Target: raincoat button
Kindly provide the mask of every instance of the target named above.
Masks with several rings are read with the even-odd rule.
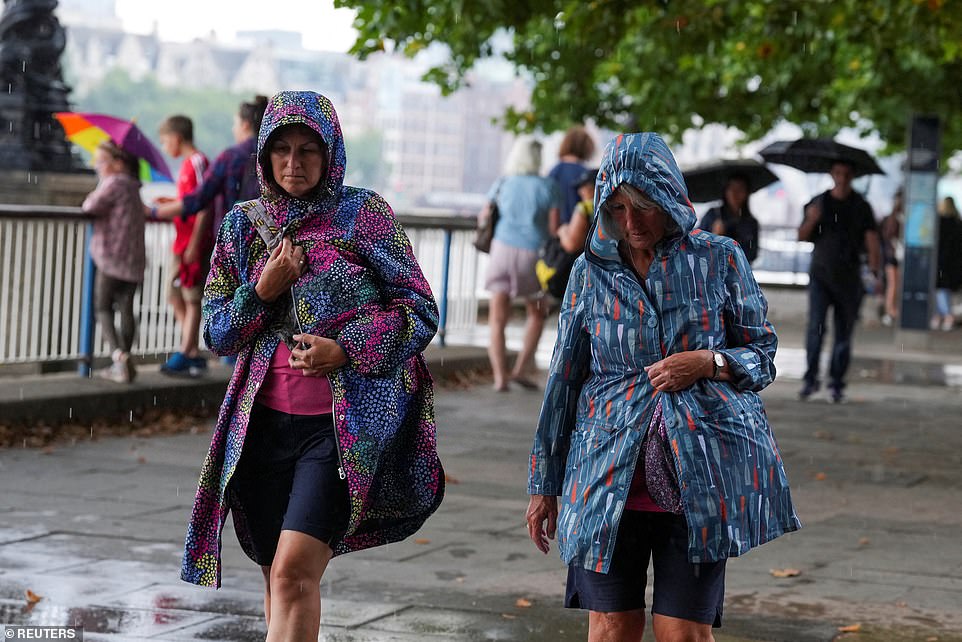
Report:
[[[338,414],[338,419],[342,421],[345,420],[345,416],[344,414],[340,414],[339,416]]]
[[[647,322],[648,327],[653,328],[657,327],[658,323],[658,319],[654,316],[650,316]]]

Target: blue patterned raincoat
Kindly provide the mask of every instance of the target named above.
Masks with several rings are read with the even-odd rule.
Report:
[[[564,562],[607,574],[621,519],[644,437],[657,401],[661,399],[689,530],[689,559],[696,564],[739,555],[799,526],[779,452],[758,392],[773,381],[777,337],[766,317],[767,305],[742,250],[733,240],[694,229],[695,217],[681,174],[668,147],[657,134],[621,134],[608,144],[598,176],[595,199],[599,211],[584,255],[575,263],[560,314],[558,335],[530,462],[528,494],[561,496],[557,541]],[[665,210],[681,230],[658,244],[644,286],[619,256],[614,226],[600,207],[621,183],[634,185]],[[658,393],[650,383],[643,368],[679,351],[713,349],[724,354],[734,379],[731,383],[704,379],[677,393]]]

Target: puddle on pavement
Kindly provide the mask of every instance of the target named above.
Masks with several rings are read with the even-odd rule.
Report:
[[[85,632],[105,634],[134,634],[147,636],[183,626],[200,619],[196,614],[192,614],[164,611],[135,611],[98,607],[70,607],[54,603],[41,601],[32,605],[26,605],[22,602],[0,602],[0,621],[13,625],[56,626],[81,626]]]
[[[880,383],[927,386],[962,387],[962,365],[860,357],[854,357],[849,368],[849,378]],[[790,348],[780,348],[776,355],[776,366],[779,378],[802,379],[806,367],[805,350]],[[824,361],[827,355],[823,354],[823,364],[827,372],[827,365]]]

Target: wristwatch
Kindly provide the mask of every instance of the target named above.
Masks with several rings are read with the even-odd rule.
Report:
[[[717,379],[721,371],[724,367],[726,363],[724,355],[720,352],[712,351],[713,363],[713,370],[712,379]]]

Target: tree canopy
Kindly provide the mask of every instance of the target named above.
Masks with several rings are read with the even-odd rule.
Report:
[[[525,2],[515,0],[335,0],[336,6],[356,8],[358,36],[352,52],[362,57],[389,48],[412,56],[433,43],[448,46],[449,60],[429,71],[426,77],[450,93],[469,80],[469,72],[478,60],[500,54],[533,81],[530,111],[507,111],[503,122],[510,129],[554,131],[589,118],[606,129],[654,129],[676,139],[687,129],[714,122],[736,127],[750,140],[759,138],[782,120],[799,125],[807,135],[831,136],[847,126],[866,134],[876,131],[893,151],[904,146],[908,120],[912,113],[938,114],[942,121],[945,156],[962,148],[962,3],[939,0],[536,0]],[[496,51],[500,32],[513,44],[503,52]]]

